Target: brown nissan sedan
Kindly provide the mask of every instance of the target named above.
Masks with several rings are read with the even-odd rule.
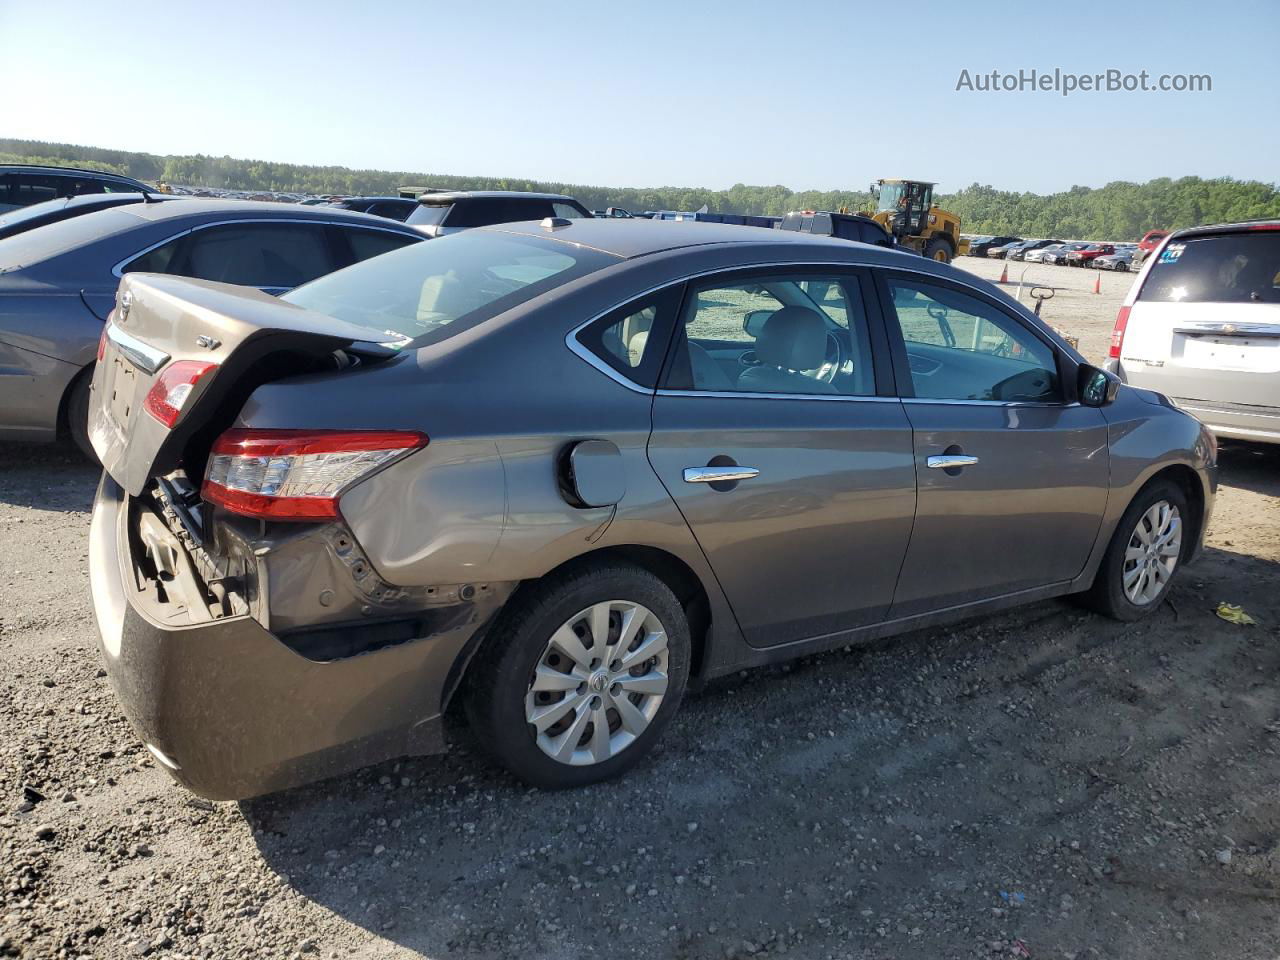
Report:
[[[571,786],[619,774],[645,756],[678,708],[689,681],[1049,597],[1075,593],[1109,616],[1136,620],[1161,604],[1178,569],[1196,554],[1213,505],[1216,448],[1211,434],[1159,394],[1120,385],[993,285],[908,253],[805,234],[723,225],[551,218],[437,238],[354,265],[277,298],[243,287],[138,273],[124,277],[94,375],[89,435],[105,467],[90,534],[92,590],[107,669],[126,712],[155,758],[188,788],[211,798],[244,798],[395,756],[442,750],[441,713],[461,697],[480,740],[513,772],[538,786]]]

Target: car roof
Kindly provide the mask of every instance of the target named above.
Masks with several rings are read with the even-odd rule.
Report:
[[[546,237],[568,243],[575,243],[627,259],[664,251],[715,244],[806,244],[824,250],[833,248],[847,251],[854,241],[800,232],[748,226],[705,222],[610,218],[582,218],[568,221],[567,225],[548,228],[537,222],[506,223],[476,229]],[[884,249],[864,244],[865,249]]]
[[[494,190],[492,191],[447,191],[427,193],[417,198],[419,203],[426,205],[442,205],[446,202],[452,202],[458,199],[475,198],[520,198],[558,200],[574,200],[575,198],[561,194],[535,192]]]
[[[344,197],[327,202],[338,203],[357,201],[361,202],[368,201],[394,201],[410,203],[416,202],[411,198],[406,198],[397,196],[385,195],[379,195],[369,196],[362,195],[358,196]]]
[[[1280,219],[1274,218],[1262,218],[1253,220],[1195,226],[1175,231],[1172,235],[1175,238],[1208,234],[1270,230],[1280,229]]]
[[[106,179],[140,185],[140,181],[126,175],[105,171],[53,165],[14,163],[0,164],[0,175],[7,172],[28,173],[38,173],[54,175],[64,175],[85,176],[102,179]]]
[[[283,202],[259,201],[213,198],[186,198],[181,204],[136,204],[123,208],[124,212],[144,220],[159,221],[166,219],[221,213],[237,218],[250,218],[259,216],[328,221],[347,221],[384,227],[397,222],[368,214],[325,205],[306,205]],[[401,230],[413,231],[400,225]]]

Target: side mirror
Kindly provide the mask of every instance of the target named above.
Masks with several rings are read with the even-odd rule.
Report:
[[[754,339],[758,339],[763,331],[765,324],[774,311],[770,310],[757,310],[748,313],[744,318],[743,323],[743,328],[744,332]]]
[[[1078,368],[1077,385],[1079,400],[1082,405],[1099,408],[1111,404],[1115,399],[1122,381],[1115,375],[1089,364],[1083,364]]]

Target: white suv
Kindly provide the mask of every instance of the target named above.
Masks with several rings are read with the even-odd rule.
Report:
[[[1224,437],[1280,444],[1280,220],[1190,228],[1172,234],[1146,259],[1118,314],[1106,367],[1130,384],[1162,393]]]

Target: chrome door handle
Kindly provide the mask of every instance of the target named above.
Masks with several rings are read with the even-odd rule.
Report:
[[[939,455],[927,457],[927,467],[934,469],[944,469],[961,468],[978,464],[979,458],[966,455]]]
[[[746,480],[758,476],[760,470],[753,468],[735,465],[722,467],[688,467],[683,469],[683,480],[687,483],[705,483],[726,482]]]

